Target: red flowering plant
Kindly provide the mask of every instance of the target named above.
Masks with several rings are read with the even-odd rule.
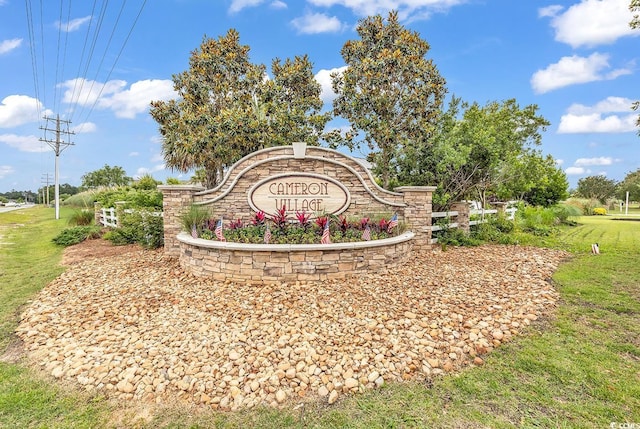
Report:
[[[347,216],[342,216],[342,215],[338,217],[338,226],[340,230],[344,237],[351,225],[350,224],[346,217]]]
[[[386,218],[381,218],[378,223],[378,232],[383,232],[388,230],[389,220],[385,219]]]
[[[316,218],[312,220],[313,214],[302,211],[295,211],[295,219],[288,218],[286,207],[282,207],[272,215],[267,215],[261,211],[253,214],[249,221],[245,222],[241,219],[233,220],[223,225],[225,239],[230,242],[263,244],[269,226],[269,240],[270,244],[319,244],[325,227],[328,221],[330,228],[330,242],[334,243],[384,239],[396,235],[400,232],[400,228],[395,228],[390,232],[388,231],[389,217],[366,217],[349,219],[343,215],[339,216],[324,214],[318,214]],[[204,232],[199,238],[215,239],[215,229],[219,218],[206,219]]]
[[[233,230],[240,229],[244,227],[243,223],[241,219],[237,219],[236,221],[232,220],[229,225],[229,228]]]
[[[296,211],[296,217],[299,223],[299,226],[303,228],[305,231],[309,229],[310,223],[311,213],[307,213],[303,210],[304,211]]]
[[[321,234],[323,231],[329,219],[328,216],[320,216],[316,218],[315,222],[318,227],[319,227],[320,231]]]
[[[271,219],[275,227],[282,231],[286,229],[288,223],[286,206],[284,204],[279,210],[278,208],[276,212]]]
[[[266,218],[265,212],[261,210],[257,212],[256,212],[251,220],[252,225],[257,226],[261,226],[265,224]]]

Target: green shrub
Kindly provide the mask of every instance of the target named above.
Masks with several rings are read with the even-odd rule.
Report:
[[[156,189],[151,190],[143,189],[137,190],[131,187],[125,186],[126,187],[107,188],[103,189],[96,193],[95,198],[103,207],[107,208],[116,206],[116,202],[122,201],[126,203],[126,208],[150,208],[162,210],[162,193]]]
[[[600,203],[597,199],[575,198],[571,198],[565,201],[564,205],[569,205],[577,207],[581,210],[581,215],[589,216],[593,214],[593,209],[600,205]]]
[[[100,228],[96,226],[76,226],[71,228],[67,228],[63,230],[55,237],[51,240],[57,245],[63,246],[65,247],[77,244],[87,239],[100,237]]]
[[[136,181],[132,185],[132,187],[137,190],[156,190],[158,185],[163,183],[154,179],[151,175],[147,173],[141,177]]]
[[[69,219],[68,223],[71,225],[82,226],[90,225],[94,224],[95,220],[95,214],[93,210],[81,209],[82,210],[77,210],[73,213]]]
[[[179,185],[182,183],[179,179],[171,177],[170,177],[166,179],[166,184],[169,185]]]
[[[164,234],[163,219],[159,216],[152,212],[142,210],[138,210],[134,212],[125,214],[120,222],[120,226],[107,232],[103,237],[116,245],[122,245],[138,243],[145,248],[157,248],[163,245]]]
[[[450,245],[455,246],[477,246],[483,243],[482,241],[465,232],[461,229],[457,228],[451,228],[442,230],[434,232],[434,237],[438,238],[438,243],[444,246]]]
[[[210,218],[210,213],[209,209],[203,206],[197,205],[191,205],[187,211],[183,213],[180,217],[181,224],[184,231],[191,233],[194,225],[199,236],[204,231],[206,221]]]
[[[510,244],[514,244],[518,241],[510,235],[514,228],[514,223],[506,219],[493,218],[487,222],[475,225],[471,227],[471,237],[474,239],[484,243]]]
[[[569,225],[574,225],[577,223],[570,218],[576,218],[582,215],[582,210],[578,207],[574,205],[563,203],[565,204],[559,204],[553,207],[554,212],[559,220],[559,223]]]

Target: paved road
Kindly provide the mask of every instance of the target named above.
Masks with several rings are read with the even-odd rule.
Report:
[[[24,209],[34,207],[34,204],[28,204],[24,205],[16,206],[12,207],[0,206],[0,213],[7,212],[15,210]]]

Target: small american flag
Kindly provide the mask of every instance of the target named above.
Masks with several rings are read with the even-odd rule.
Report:
[[[221,218],[217,223],[216,225],[215,232],[216,237],[221,241],[226,241],[226,240],[223,234],[223,219]]]
[[[392,229],[398,225],[398,218],[397,213],[394,213],[394,214],[390,220],[388,225],[387,230],[389,233],[393,230]]]
[[[369,225],[367,224],[362,234],[362,239],[363,241],[367,241],[371,240],[371,230]]]
[[[267,224],[266,229],[264,235],[264,243],[269,244],[270,242],[271,236],[271,232],[269,227]]]
[[[191,235],[194,238],[198,238],[198,232],[195,224],[192,226]]]
[[[321,244],[329,244],[331,243],[329,225],[329,220],[328,217],[324,227],[321,240]]]

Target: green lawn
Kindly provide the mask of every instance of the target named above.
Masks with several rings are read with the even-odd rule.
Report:
[[[150,418],[138,419],[141,409],[124,409],[101,398],[91,397],[52,385],[48,379],[18,363],[0,363],[0,427],[172,427],[303,427],[400,428],[404,427],[467,428],[500,428],[539,427],[596,428],[610,427],[610,422],[640,424],[640,221],[613,221],[611,216],[580,218],[580,226],[564,230],[559,237],[545,242],[571,250],[576,255],[561,266],[554,279],[563,299],[554,319],[538,321],[526,334],[489,355],[484,366],[466,370],[461,374],[443,377],[428,384],[392,385],[349,398],[332,406],[316,405],[294,410],[264,409],[225,414],[181,408],[166,408],[152,411]],[[0,215],[0,242],[14,242],[13,246],[0,243],[0,355],[14,340],[11,334],[17,323],[20,307],[61,270],[58,264],[62,252],[50,243],[50,238],[66,225],[64,221],[54,221],[52,209],[32,209]],[[590,255],[591,244],[598,242],[602,254]]]

